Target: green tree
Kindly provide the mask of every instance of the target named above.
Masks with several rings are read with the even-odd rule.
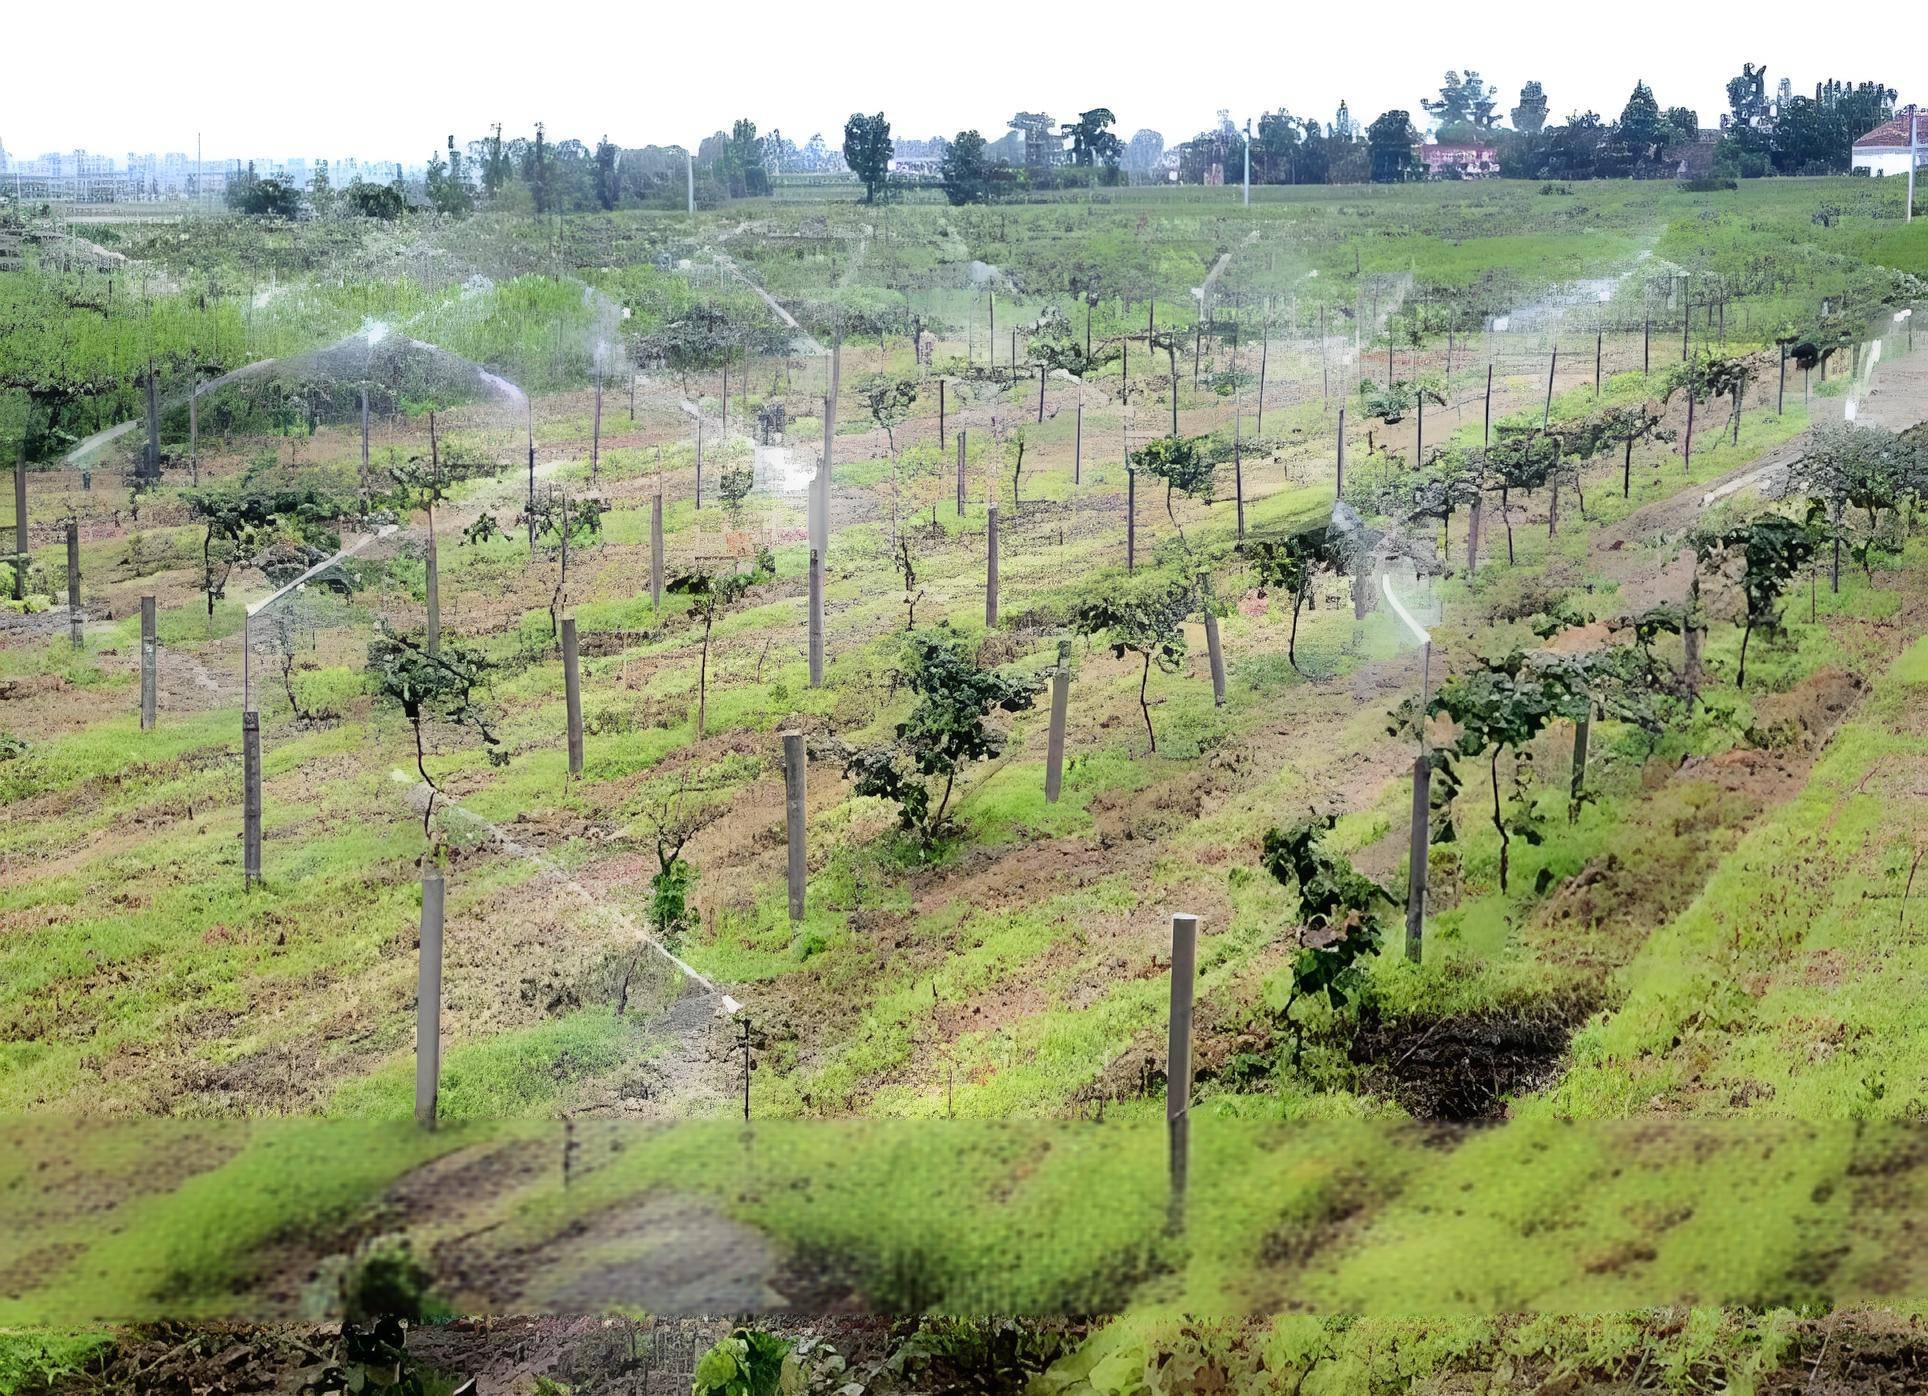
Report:
[[[386,221],[399,220],[406,209],[406,201],[399,186],[378,184],[357,179],[342,192],[343,206],[354,216]]]
[[[638,346],[644,357],[657,358],[679,375],[683,391],[687,396],[689,374],[715,372],[735,361],[743,345],[743,333],[726,312],[708,303],[691,307],[681,315],[641,341]]]
[[[1175,489],[1210,505],[1215,475],[1215,465],[1205,448],[1209,436],[1185,437],[1167,436],[1154,439],[1130,453],[1129,460],[1132,467],[1161,481],[1165,487],[1165,505],[1168,515],[1183,541],[1183,529],[1176,519],[1172,503]]]
[[[1301,530],[1278,540],[1267,539],[1250,541],[1245,549],[1260,586],[1289,592],[1293,599],[1291,625],[1288,638],[1288,661],[1297,672],[1304,674],[1296,660],[1296,638],[1303,603],[1314,578],[1321,572],[1336,576],[1348,575],[1350,561],[1342,542],[1329,527],[1320,526]]]
[[[1482,477],[1493,481],[1488,489],[1497,489],[1501,497],[1501,513],[1507,536],[1509,566],[1517,562],[1510,513],[1510,495],[1516,491],[1529,493],[1548,484],[1559,464],[1562,452],[1560,444],[1553,435],[1536,429],[1528,432],[1506,433],[1483,450]]]
[[[1754,632],[1777,633],[1781,628],[1780,598],[1787,585],[1813,557],[1816,547],[1816,530],[1813,521],[1797,521],[1768,512],[1747,523],[1724,529],[1700,529],[1689,538],[1701,567],[1732,578],[1744,593],[1743,632],[1736,684],[1743,689],[1749,643]]]
[[[257,179],[251,161],[243,176],[229,187],[225,197],[229,207],[238,213],[255,218],[292,220],[299,217],[301,208],[301,193],[289,180],[277,175]]]
[[[1115,116],[1109,108],[1097,108],[1080,113],[1077,121],[1064,123],[1061,128],[1062,136],[1071,142],[1071,163],[1077,167],[1102,169],[1106,183],[1115,183],[1125,143],[1109,129],[1115,122]]]
[[[1072,620],[1079,634],[1102,637],[1116,659],[1134,653],[1143,660],[1138,698],[1152,753],[1156,754],[1156,737],[1148,703],[1148,679],[1154,663],[1162,672],[1175,673],[1182,665],[1187,648],[1181,624],[1196,606],[1190,586],[1181,581],[1155,579],[1108,591],[1107,595],[1078,604]]]
[[[1383,931],[1378,908],[1393,903],[1388,892],[1358,872],[1346,858],[1326,850],[1323,837],[1336,825],[1335,814],[1309,819],[1288,829],[1270,828],[1263,839],[1261,864],[1280,885],[1297,889],[1298,948],[1292,963],[1290,992],[1279,1016],[1294,1035],[1293,1061],[1296,1066],[1303,1053],[1304,1023],[1294,1011],[1301,1002],[1323,995],[1334,1011],[1371,992],[1370,963],[1383,944]]]
[[[1421,108],[1437,119],[1441,140],[1457,140],[1480,137],[1495,125],[1497,89],[1485,83],[1477,71],[1468,69],[1463,77],[1455,70],[1446,71],[1438,100],[1421,99]]]
[[[1866,534],[1855,551],[1871,581],[1870,551],[1880,535],[1882,510],[1898,511],[1904,502],[1915,503],[1924,489],[1924,449],[1876,424],[1840,423],[1816,428],[1805,454],[1789,468],[1788,493],[1807,496],[1821,508],[1829,522],[1832,591],[1839,591],[1841,550],[1847,535],[1845,523],[1849,509],[1861,511],[1867,519]]]
[[[447,156],[431,155],[425,179],[425,193],[430,205],[443,215],[463,216],[473,209],[474,195],[464,171],[463,157],[450,134],[447,143]]]
[[[975,129],[959,132],[947,148],[940,163],[940,174],[947,198],[954,205],[989,203],[991,196],[990,163],[986,155],[987,144],[984,137]]]
[[[604,135],[595,148],[595,194],[598,205],[605,211],[614,210],[619,204],[621,188],[618,166],[619,152],[616,146]]]
[[[970,764],[994,758],[1004,750],[1005,734],[987,722],[992,711],[1018,712],[1030,708],[1043,685],[1039,676],[1003,673],[979,665],[969,643],[943,625],[906,636],[900,674],[915,700],[907,719],[897,724],[890,745],[846,751],[844,773],[855,780],[855,794],[888,799],[897,805],[900,826],[930,844],[945,832],[956,779]]]
[[[1643,81],[1637,83],[1620,116],[1615,132],[1636,162],[1649,162],[1659,159],[1662,150],[1674,134],[1663,116],[1652,91]]]
[[[1499,660],[1483,660],[1476,669],[1449,677],[1427,705],[1428,714],[1447,716],[1459,729],[1444,754],[1472,760],[1488,754],[1492,804],[1492,822],[1500,840],[1498,874],[1502,895],[1509,890],[1510,846],[1514,836],[1536,845],[1543,837],[1532,811],[1525,778],[1532,761],[1530,742],[1553,719],[1571,711],[1571,675],[1563,669],[1538,667],[1517,651]],[[1499,757],[1508,750],[1514,754],[1515,816],[1510,822],[1504,817],[1499,776]],[[1447,792],[1458,789],[1458,778],[1448,773]]]
[[[699,666],[699,690],[695,737],[700,741],[705,736],[707,713],[707,674],[714,620],[718,608],[733,605],[754,587],[773,578],[775,574],[775,557],[766,549],[759,549],[750,571],[740,571],[734,561],[719,566],[694,568],[672,579],[667,587],[672,593],[686,595],[703,607],[703,629]]]
[[[603,501],[594,497],[572,498],[567,494],[547,486],[528,500],[515,522],[517,527],[528,531],[535,547],[554,546],[558,557],[558,576],[549,607],[552,625],[552,639],[559,636],[559,623],[568,576],[571,553],[596,542],[602,536],[602,519],[608,508]]]
[[[915,379],[901,378],[886,372],[879,371],[864,375],[858,382],[857,389],[875,425],[886,432],[889,452],[895,456],[894,429],[907,419],[918,395],[918,384]]]
[[[842,150],[847,166],[864,183],[866,203],[874,202],[877,192],[885,186],[893,150],[889,123],[882,112],[869,115],[854,112],[845,124]]]
[[[1544,129],[1548,114],[1548,101],[1541,83],[1537,80],[1530,80],[1522,86],[1518,105],[1511,109],[1510,117],[1516,131],[1529,136],[1536,136]]]
[[[438,653],[430,655],[424,643],[384,626],[370,645],[366,670],[377,697],[395,703],[412,724],[418,772],[431,793],[423,817],[424,835],[428,832],[435,795],[441,788],[425,769],[424,718],[432,717],[473,729],[483,742],[491,765],[506,765],[508,757],[493,729],[492,718],[480,695],[491,667],[483,655],[450,637],[442,637]]]
[[[1610,407],[1595,415],[1591,426],[1601,439],[1622,445],[1623,451],[1623,498],[1630,498],[1631,459],[1635,445],[1642,441],[1669,441],[1674,439],[1674,433],[1663,426],[1664,416],[1659,405],[1649,400],[1639,405]]]
[[[1421,138],[1405,110],[1388,110],[1372,122],[1367,131],[1367,143],[1371,165],[1371,180],[1378,183],[1403,182],[1420,177],[1421,167],[1413,149]]]
[[[183,497],[191,518],[203,526],[203,585],[210,617],[233,569],[277,538],[286,538],[326,554],[339,547],[338,521],[355,510],[355,500],[322,475],[288,476],[276,464],[270,452],[240,475],[184,492]]]

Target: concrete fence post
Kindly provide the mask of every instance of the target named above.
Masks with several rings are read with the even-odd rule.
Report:
[[[650,543],[651,547],[651,584],[652,606],[660,614],[664,587],[664,556],[663,497],[660,491],[652,498]]]
[[[146,429],[147,435],[142,474],[149,480],[158,481],[161,471],[160,425],[156,375],[150,364],[145,386]]]
[[[1236,516],[1236,537],[1241,543],[1244,539],[1246,532],[1246,511],[1243,490],[1242,451],[1239,443],[1235,440],[1234,471],[1235,506]]]
[[[71,519],[66,522],[65,531],[67,570],[67,595],[69,614],[70,641],[76,649],[82,646],[82,620],[80,588],[79,533],[77,520]]]
[[[415,1118],[418,1125],[432,1130],[437,1122],[441,1049],[441,1010],[445,882],[440,872],[425,868],[422,879],[422,904],[419,935],[416,1043]]]
[[[1136,497],[1136,469],[1127,465],[1127,522],[1126,537],[1127,567],[1128,573],[1135,572],[1135,519]]]
[[[190,364],[190,390],[188,396],[189,442],[189,461],[192,483],[198,487],[198,402],[199,384],[198,375],[191,357]],[[366,471],[366,449],[364,440],[364,476]]]
[[[694,506],[699,512],[702,508],[703,462],[702,456],[703,436],[702,423],[699,415],[696,423],[695,442],[694,491]]]
[[[360,464],[362,475],[362,485],[366,490],[370,465],[369,432],[370,415],[367,390],[364,386],[360,391]],[[191,405],[193,401],[192,395],[190,401]]]
[[[567,725],[568,767],[570,776],[580,776],[583,768],[583,737],[579,669],[579,645],[576,618],[567,616],[561,622]]]
[[[259,717],[257,712],[250,710],[243,713],[244,806],[243,810],[244,872],[244,886],[251,888],[261,880],[261,866],[262,774]]]
[[[1069,671],[1071,644],[1070,640],[1059,640],[1057,666],[1052,678],[1045,781],[1045,796],[1047,803],[1057,803],[1061,793],[1070,676]]]
[[[986,566],[985,619],[986,628],[995,628],[998,623],[999,594],[999,510],[997,504],[991,503],[987,511],[987,543]]]
[[[958,517],[962,518],[966,510],[966,469],[967,429],[960,428],[956,437],[956,512]]]
[[[1343,491],[1345,464],[1345,438],[1347,410],[1343,403],[1339,410],[1336,437],[1336,462],[1335,499],[1343,497]]]
[[[1196,971],[1197,916],[1176,912],[1172,917],[1170,1002],[1167,1077],[1167,1109],[1171,1216],[1175,1227],[1182,1225],[1189,1164],[1189,1103],[1192,1086],[1192,1021]]]
[[[534,505],[535,497],[536,453],[532,438],[527,449],[527,483],[525,512],[528,548],[528,565],[533,565],[535,558],[535,548],[536,530]]]
[[[25,461],[21,458],[14,467],[15,555],[13,566],[13,600],[24,601],[26,596],[26,585],[30,556],[28,529],[27,483]]]
[[[787,869],[789,915],[791,922],[801,921],[805,914],[806,873],[806,759],[803,733],[796,730],[786,730],[781,734],[785,776]]]
[[[1585,793],[1585,781],[1589,747],[1591,708],[1576,721],[1570,780],[1570,822],[1576,818]]]
[[[1201,577],[1201,594],[1204,629],[1207,645],[1209,671],[1213,690],[1214,706],[1223,706],[1226,700],[1225,671],[1220,636],[1219,618],[1209,592]]]
[[[156,723],[157,652],[158,645],[157,630],[156,597],[150,595],[141,597],[141,663],[140,726],[142,731],[152,730]]]
[[[1429,856],[1429,827],[1431,762],[1423,750],[1415,759],[1413,770],[1405,955],[1410,962],[1419,963],[1422,957]]]
[[[824,625],[822,561],[820,554],[812,548],[809,560],[808,595],[808,651],[809,685],[814,688],[822,686],[824,661]]]
[[[599,464],[600,433],[603,405],[603,376],[598,372],[595,382],[592,430],[592,444],[590,466],[590,477],[593,481],[597,476]]]
[[[1074,473],[1073,480],[1074,486],[1081,485],[1082,439],[1083,408],[1082,399],[1082,381],[1080,387],[1080,398],[1076,406],[1074,433]]]
[[[1555,375],[1557,368],[1558,353],[1557,344],[1551,349],[1546,393],[1543,408],[1543,431],[1550,424],[1550,405],[1554,389]]]

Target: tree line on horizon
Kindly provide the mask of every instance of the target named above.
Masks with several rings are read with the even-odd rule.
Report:
[[[500,126],[461,147],[451,135],[419,179],[332,187],[325,160],[306,189],[249,168],[229,185],[228,202],[237,212],[268,217],[341,214],[391,219],[413,206],[459,217],[482,205],[547,214],[681,205],[692,196],[703,206],[769,195],[777,175],[847,172],[863,184],[867,202],[906,187],[936,185],[955,204],[983,203],[1040,190],[1140,183],[1238,183],[1248,153],[1253,184],[1393,183],[1478,172],[1531,181],[1671,177],[1682,167],[1720,179],[1846,172],[1855,139],[1894,116],[1898,90],[1883,81],[1820,81],[1811,96],[1795,93],[1785,77],[1770,95],[1765,66],[1748,63],[1726,85],[1728,108],[1710,131],[1691,107],[1662,107],[1650,85],[1638,80],[1616,120],[1588,110],[1551,123],[1549,96],[1539,80],[1526,81],[1502,120],[1499,90],[1473,69],[1447,71],[1437,94],[1419,103],[1439,145],[1474,147],[1482,157],[1470,167],[1455,159],[1430,167],[1421,154],[1426,134],[1408,109],[1390,109],[1362,124],[1342,100],[1331,122],[1296,116],[1283,105],[1240,128],[1221,110],[1216,124],[1168,151],[1161,134],[1144,128],[1124,140],[1112,108],[1094,107],[1063,123],[1042,112],[1017,112],[995,139],[976,128],[925,140],[894,137],[886,113],[852,113],[835,148],[818,132],[802,145],[745,117],[702,141],[693,153],[680,146],[619,147],[608,139],[551,141],[541,122],[530,136],[505,137]]]

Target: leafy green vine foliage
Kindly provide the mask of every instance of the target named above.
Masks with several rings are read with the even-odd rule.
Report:
[[[1208,437],[1183,437],[1172,435],[1154,439],[1130,453],[1129,460],[1132,467],[1165,483],[1165,503],[1169,517],[1183,539],[1183,531],[1173,512],[1172,498],[1174,489],[1210,504],[1215,474],[1215,465],[1205,447]]]
[[[1429,715],[1445,715],[1457,725],[1458,732],[1446,749],[1455,757],[1476,758],[1489,752],[1493,824],[1500,839],[1499,877],[1502,894],[1508,890],[1511,838],[1516,835],[1536,846],[1543,837],[1526,798],[1525,774],[1531,763],[1530,741],[1556,717],[1573,715],[1575,700],[1571,675],[1561,669],[1537,666],[1519,651],[1497,660],[1484,660],[1478,668],[1449,678],[1435,693],[1425,712]],[[1501,753],[1509,749],[1515,753],[1514,791],[1516,810],[1510,823],[1503,815],[1498,769]],[[1457,790],[1456,774],[1449,782]]]
[[[324,478],[309,475],[287,476],[269,459],[253,463],[243,475],[184,492],[183,498],[192,517],[203,526],[203,584],[210,616],[234,567],[266,544],[282,536],[331,552],[339,546],[338,520],[355,512],[355,501]]]
[[[1275,539],[1259,539],[1248,542],[1244,548],[1260,586],[1289,592],[1293,599],[1292,620],[1288,640],[1288,659],[1294,670],[1303,674],[1296,661],[1296,636],[1304,599],[1315,576],[1321,571],[1337,576],[1346,575],[1349,561],[1346,549],[1328,526],[1318,526]]]
[[[1482,475],[1493,482],[1487,489],[1497,488],[1501,496],[1501,516],[1507,534],[1509,566],[1516,561],[1510,506],[1510,494],[1515,491],[1529,492],[1550,484],[1561,462],[1562,450],[1559,440],[1551,433],[1534,428],[1526,431],[1502,431],[1498,438],[1480,451],[1483,462]]]
[[[1904,526],[1899,516],[1905,504],[1910,517],[1928,491],[1928,448],[1874,425],[1845,423],[1824,426],[1816,430],[1806,455],[1789,468],[1788,493],[1805,495],[1820,506],[1829,521],[1829,541],[1832,546],[1831,585],[1838,592],[1840,556],[1845,541],[1872,581],[1871,552],[1898,549],[1899,538],[1883,536],[1881,514],[1893,514],[1892,533],[1899,534]],[[1866,533],[1858,540],[1851,538],[1845,524],[1849,509],[1861,511],[1867,519]]]
[[[790,1342],[758,1329],[739,1328],[709,1349],[698,1362],[694,1374],[691,1396],[802,1396],[805,1386],[803,1372],[791,1352]]]
[[[423,721],[430,717],[474,729],[484,742],[491,765],[506,765],[508,757],[493,729],[491,716],[480,696],[490,665],[480,653],[445,635],[438,654],[430,655],[424,644],[384,628],[370,644],[367,672],[378,698],[394,703],[410,721],[414,737],[418,771],[431,794],[424,816],[424,833],[428,830],[434,795],[440,787],[426,772]]]
[[[463,530],[461,540],[463,545],[478,546],[483,543],[506,536],[495,517],[491,514],[485,512]]]
[[[900,826],[930,844],[945,832],[956,777],[969,764],[998,756],[1004,748],[1005,734],[985,721],[993,711],[1017,712],[1029,709],[1044,685],[1037,675],[1003,673],[979,665],[969,643],[943,625],[906,636],[901,676],[917,699],[906,719],[896,725],[894,741],[887,746],[846,750],[844,770],[855,782],[855,793],[889,800],[898,805]]]
[[[1412,381],[1396,380],[1382,386],[1370,379],[1362,379],[1359,388],[1363,414],[1390,426],[1398,423],[1423,400],[1441,406],[1445,406],[1445,397],[1439,386],[1431,380]]]
[[[1323,994],[1332,1009],[1340,1009],[1366,989],[1369,958],[1380,950],[1384,933],[1376,905],[1393,903],[1390,894],[1323,846],[1323,838],[1337,820],[1330,814],[1301,822],[1286,830],[1273,828],[1265,835],[1260,863],[1281,885],[1297,889],[1300,947],[1293,961],[1291,991],[1282,1015],[1295,1034],[1294,1061],[1298,1061],[1303,1045],[1303,1025],[1292,1013],[1299,1000]]]
[[[1443,529],[1439,559],[1445,561],[1450,555],[1450,520],[1461,507],[1470,508],[1480,500],[1484,459],[1475,451],[1454,450],[1442,452],[1420,469],[1396,480],[1387,498],[1381,499],[1379,511],[1394,516],[1407,525],[1436,520]]]
[[[1054,323],[1052,334],[1034,338],[1026,349],[1027,357],[1051,371],[1063,371],[1078,379],[1087,379],[1098,369],[1117,359],[1120,351],[1114,344],[1096,343],[1087,356],[1083,340],[1075,335],[1067,322]]]
[[[1570,444],[1570,449],[1584,453],[1582,459],[1591,459],[1605,453],[1610,446],[1617,445],[1623,449],[1623,498],[1630,497],[1631,479],[1631,458],[1635,446],[1642,441],[1672,442],[1677,434],[1663,426],[1663,413],[1660,405],[1650,400],[1637,406],[1610,406],[1590,417],[1582,426],[1580,439]]]
[[[719,490],[725,511],[732,523],[740,527],[742,522],[745,503],[754,486],[755,474],[753,465],[747,462],[730,466],[723,471],[719,480]]]
[[[565,542],[572,548],[583,546],[601,537],[603,519],[609,508],[601,499],[591,496],[573,498],[555,491],[544,491],[527,503],[515,523],[526,528],[532,522],[538,545],[547,540],[551,546],[561,547]]]
[[[1080,603],[1073,614],[1073,625],[1079,634],[1102,637],[1116,659],[1135,652],[1142,660],[1139,701],[1153,754],[1157,748],[1147,695],[1149,674],[1154,663],[1162,672],[1175,673],[1181,667],[1187,648],[1181,624],[1196,605],[1191,587],[1182,581],[1153,579],[1132,589],[1113,589],[1103,596]]]
[[[895,454],[894,429],[906,420],[918,396],[919,385],[916,379],[900,377],[886,372],[871,372],[859,379],[856,386],[858,396],[864,403],[875,425],[886,432],[890,453]]]
[[[446,497],[449,487],[457,483],[493,473],[494,464],[484,461],[463,461],[438,451],[431,459],[415,456],[389,465],[386,472],[391,486],[383,497],[372,502],[404,512],[430,507]]]
[[[707,663],[715,615],[719,607],[726,608],[739,600],[753,588],[774,577],[776,569],[774,555],[766,548],[759,548],[750,571],[738,571],[734,562],[715,568],[697,568],[674,577],[668,584],[669,592],[689,596],[703,606],[703,634],[699,667],[699,690],[697,733],[699,740],[705,733],[707,707]]]
[[[341,1334],[341,1364],[325,1368],[312,1386],[304,1388],[305,1392],[323,1393],[342,1392],[352,1396],[424,1396],[426,1388],[422,1375],[406,1347],[406,1330],[402,1319],[392,1313],[364,1322],[353,1319],[343,1322]]]
[[[660,361],[680,376],[684,393],[688,394],[688,377],[691,372],[714,372],[734,361],[744,342],[743,332],[725,311],[710,305],[698,305],[690,308],[676,319],[637,340],[632,346],[632,355],[638,359]]]
[[[559,567],[549,609],[552,623],[552,636],[558,635],[563,593],[567,584],[570,551],[589,545],[600,538],[607,505],[599,498],[592,496],[573,498],[561,492],[546,489],[526,502],[515,524],[530,531],[535,546],[552,545],[557,549]]]
[[[1683,392],[1696,403],[1707,404],[1723,396],[1731,398],[1731,416],[1737,422],[1743,393],[1747,379],[1747,368],[1744,360],[1736,357],[1697,355],[1671,369],[1666,380],[1664,399],[1670,401],[1676,392]]]
[[[1813,515],[1800,522],[1778,514],[1768,513],[1724,530],[1706,529],[1697,531],[1690,537],[1699,565],[1723,574],[1738,565],[1737,580],[1744,597],[1743,633],[1736,686],[1744,689],[1748,645],[1754,632],[1777,633],[1781,628],[1779,601],[1788,584],[1814,556],[1823,521]]]

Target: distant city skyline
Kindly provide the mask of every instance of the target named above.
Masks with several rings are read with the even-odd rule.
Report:
[[[1446,68],[1479,70],[1505,113],[1529,78],[1544,84],[1554,121],[1576,110],[1616,116],[1637,79],[1649,83],[1663,106],[1691,106],[1709,126],[1726,106],[1724,83],[1750,59],[1804,92],[1824,78],[1881,79],[1905,88],[1908,50],[1872,51],[1852,25],[1831,25],[1780,0],[1754,6],[1743,25],[1711,7],[1635,3],[1586,18],[1585,43],[1526,0],[1493,0],[1468,24],[1445,19],[1436,5],[1393,0],[1370,14],[1251,5],[1199,19],[1159,14],[1117,22],[1063,9],[1004,20],[868,0],[822,9],[744,0],[723,21],[706,6],[663,12],[568,0],[537,15],[486,3],[452,27],[442,11],[346,0],[278,21],[254,7],[214,0],[187,25],[156,22],[151,8],[105,0],[80,100],[72,67],[47,61],[17,66],[0,117],[0,138],[16,160],[56,150],[191,152],[198,131],[208,159],[235,158],[240,146],[311,160],[328,148],[417,167],[452,134],[465,144],[501,121],[505,135],[526,135],[542,119],[552,139],[688,146],[743,116],[801,143],[815,132],[836,144],[850,110],[885,111],[896,134],[921,139],[974,127],[995,140],[1012,112],[1043,109],[1063,120],[1090,106],[1110,106],[1123,136],[1148,127],[1176,143],[1210,126],[1221,108],[1239,123],[1280,106],[1327,123],[1342,98],[1361,122],[1396,107],[1421,120]],[[4,26],[22,53],[60,53],[72,42],[70,17],[29,7]]]

